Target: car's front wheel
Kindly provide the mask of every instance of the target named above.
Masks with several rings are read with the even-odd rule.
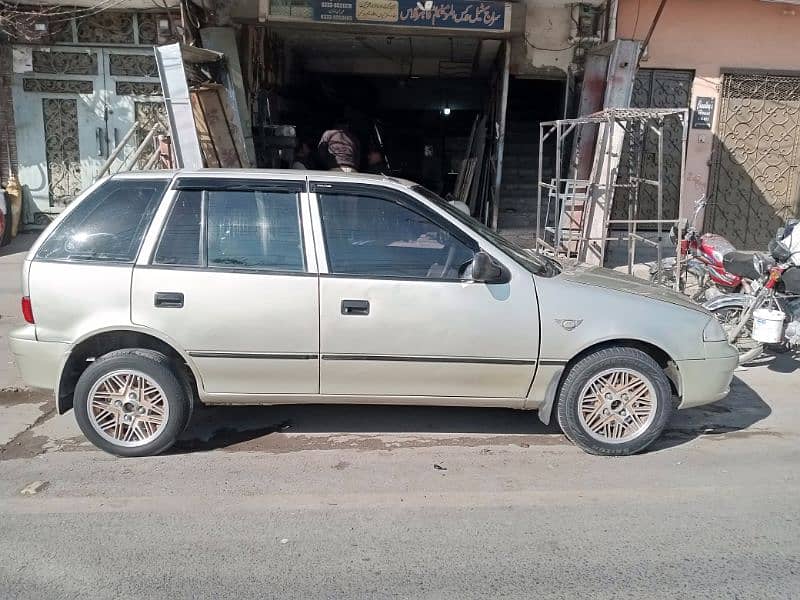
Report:
[[[187,395],[187,389],[172,370],[169,360],[163,354],[145,349],[127,349],[112,352],[98,358],[86,369],[77,382],[73,404],[77,421],[85,436],[96,446],[115,455],[129,457],[155,455],[170,447],[187,424],[190,413],[190,399]]]
[[[600,455],[630,455],[641,451],[659,437],[671,416],[672,408],[671,386],[663,370],[653,358],[639,349],[626,347],[610,347],[593,352],[571,365],[562,383],[558,400],[557,415],[560,426],[570,440],[588,453]]]

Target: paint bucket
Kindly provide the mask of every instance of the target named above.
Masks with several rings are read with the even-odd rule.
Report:
[[[782,338],[785,315],[782,311],[762,308],[753,312],[753,320],[752,339],[761,343],[770,343],[772,344],[781,342]]]

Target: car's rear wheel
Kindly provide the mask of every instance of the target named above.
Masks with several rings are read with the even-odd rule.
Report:
[[[588,453],[600,455],[631,455],[643,450],[659,437],[669,420],[672,410],[672,391],[666,375],[654,359],[640,349],[625,347],[612,347],[599,350],[582,358],[569,368],[560,389],[557,414],[560,426],[570,440]]]
[[[154,455],[164,451],[173,444],[188,422],[190,411],[190,399],[187,395],[187,388],[172,369],[167,357],[151,350],[139,349],[128,349],[109,353],[97,359],[86,369],[77,382],[73,403],[78,424],[86,437],[96,446],[112,454],[129,457]]]

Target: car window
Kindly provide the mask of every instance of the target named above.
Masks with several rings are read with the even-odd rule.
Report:
[[[561,265],[555,260],[536,251],[524,249],[489,228],[479,221],[463,212],[431,191],[418,185],[413,187],[414,191],[437,204],[441,209],[446,211],[452,217],[487,239],[509,255],[516,262],[533,274],[545,277],[553,277],[559,274],[562,269]]]
[[[202,265],[204,261],[201,232],[202,218],[202,191],[180,191],[174,203],[159,243],[153,262],[157,264],[170,265],[197,266]]]
[[[207,226],[208,235],[207,248],[208,266],[289,271],[303,271],[305,267],[299,212],[299,196],[296,192],[280,191],[208,191]]]
[[[135,260],[145,232],[151,221],[168,181],[164,180],[140,180],[110,179],[87,196],[65,218],[38,250],[36,258],[50,260],[105,261],[129,263]]]
[[[334,273],[358,275],[415,278],[459,280],[475,254],[470,247],[427,217],[396,201],[375,195],[332,192],[319,194],[322,222],[330,270]]]

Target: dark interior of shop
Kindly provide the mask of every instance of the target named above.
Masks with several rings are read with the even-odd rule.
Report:
[[[382,166],[382,172],[420,182],[441,195],[452,191],[476,116],[486,110],[492,91],[489,79],[468,78],[459,79],[307,73],[303,80],[281,92],[281,122],[295,125],[298,147],[305,145],[313,153],[323,132],[345,120],[360,140],[362,159],[362,171],[370,171],[367,158],[370,151],[380,150],[388,166]],[[529,168],[535,170],[534,147],[538,142],[538,120],[557,118],[562,109],[563,81],[520,79],[512,77],[510,82],[507,117],[509,141],[507,153],[511,155],[521,152],[531,159]],[[319,167],[312,157],[307,165]]]

